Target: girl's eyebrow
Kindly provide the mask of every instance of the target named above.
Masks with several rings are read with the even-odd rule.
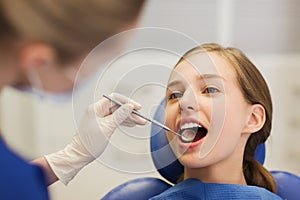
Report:
[[[221,80],[225,81],[227,80],[223,77],[217,74],[201,74],[198,79],[200,80],[211,79],[223,79]],[[180,80],[174,80],[170,82],[169,82],[167,86],[168,88],[174,86],[174,85],[178,85],[182,84]]]
[[[181,83],[181,81],[179,80],[176,80],[169,82],[167,86],[167,88],[171,87],[175,85],[180,85]]]
[[[227,80],[223,77],[217,74],[201,74],[200,76],[199,74],[199,78],[200,80],[211,79],[223,79],[221,80],[225,81]]]

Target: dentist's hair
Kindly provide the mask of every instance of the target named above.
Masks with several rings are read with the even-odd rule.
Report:
[[[56,49],[57,55],[62,63],[68,63],[78,56],[82,56],[83,52],[87,53],[104,40],[111,36],[127,29],[135,24],[142,9],[145,0],[54,0],[0,0],[0,40],[6,42],[10,39],[11,43],[19,39],[47,43]]]
[[[276,183],[271,173],[267,170],[256,160],[254,156],[256,148],[258,145],[266,141],[270,134],[272,123],[272,102],[269,89],[262,75],[252,62],[238,49],[230,47],[229,48],[225,48],[217,44],[211,43],[213,44],[204,44],[192,49],[185,54],[183,56],[179,62],[185,58],[195,53],[212,52],[216,53],[224,58],[233,66],[236,73],[237,82],[244,97],[249,104],[260,104],[265,108],[266,119],[265,123],[259,131],[252,133],[247,142],[245,149],[243,160],[243,171],[248,185],[254,185],[266,188],[272,192],[276,193],[277,191]]]

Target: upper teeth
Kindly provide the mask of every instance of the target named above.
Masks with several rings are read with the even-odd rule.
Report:
[[[187,123],[183,124],[180,128],[181,130],[184,129],[196,127],[202,127],[202,126],[196,123]]]

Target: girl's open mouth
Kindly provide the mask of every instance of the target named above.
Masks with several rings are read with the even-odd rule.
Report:
[[[181,136],[180,138],[182,142],[187,143],[191,143],[196,142],[200,140],[206,136],[208,131],[207,130],[206,128],[196,123],[187,123],[183,125],[182,125],[180,129],[179,133]]]

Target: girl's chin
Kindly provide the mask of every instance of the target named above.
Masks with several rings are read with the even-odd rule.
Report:
[[[213,166],[216,162],[217,161],[213,158],[209,156],[208,156],[201,158],[200,158],[199,154],[195,155],[189,156],[182,155],[182,156],[179,160],[180,162],[185,168],[190,169],[196,170],[197,169],[205,168],[211,166]]]
[[[184,169],[199,169],[205,167],[206,167],[200,159],[199,160],[195,160],[195,158],[193,159],[188,159],[182,158],[184,159],[180,159],[180,163],[186,168]]]

